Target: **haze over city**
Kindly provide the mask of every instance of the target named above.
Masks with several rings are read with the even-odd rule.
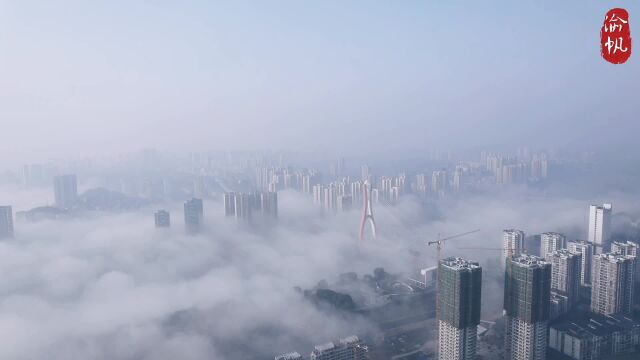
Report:
[[[0,1],[0,323],[0,359],[197,360],[275,359],[592,360],[632,360],[640,354],[640,209],[638,132],[640,69],[634,53],[625,64],[612,65],[601,57],[600,32],[608,10],[625,7],[632,36],[638,33],[639,4],[628,2],[491,2],[487,3],[335,1],[154,1]]]
[[[534,138],[539,146],[619,148],[636,151],[632,145],[638,104],[632,97],[639,92],[637,79],[640,74],[637,62],[631,61],[621,67],[610,66],[599,57],[598,35],[602,15],[616,3],[553,2],[515,3],[505,1],[479,4],[410,1],[397,4],[364,1],[311,3],[296,1],[264,2],[144,2],[112,1],[95,4],[83,2],[1,1],[0,6],[1,56],[0,61],[2,121],[11,123],[11,131],[4,131],[0,150],[2,162],[29,161],[35,158],[78,158],[80,154],[104,155],[149,147],[167,150],[219,150],[268,149],[346,153],[392,152],[406,154],[435,146],[445,148],[467,148],[480,145],[517,146],[523,137]],[[358,141],[366,137],[370,144],[365,150]],[[638,4],[623,4],[632,14]]]

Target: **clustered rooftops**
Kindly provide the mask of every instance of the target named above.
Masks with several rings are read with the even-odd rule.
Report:
[[[622,262],[628,259],[635,259],[635,257],[631,255],[625,255],[614,253],[604,253],[602,254],[598,254],[594,256],[599,258],[607,260],[611,262]]]

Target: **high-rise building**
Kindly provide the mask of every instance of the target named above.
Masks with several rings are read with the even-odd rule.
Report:
[[[554,251],[566,248],[566,238],[563,234],[552,232],[546,232],[541,235],[540,257],[546,257],[546,254]]]
[[[235,193],[233,192],[225,192],[223,196],[224,208],[225,216],[235,216]]]
[[[459,167],[456,167],[455,172],[454,170],[452,185],[452,190],[455,192],[459,192],[462,190],[463,182],[463,169]]]
[[[581,266],[581,254],[577,253],[573,253],[565,249],[561,249],[546,254],[546,261],[551,264],[551,291],[557,295],[566,297],[567,301],[567,308],[569,309],[577,303],[579,297]]]
[[[254,214],[262,215],[261,220],[277,219],[278,213],[278,201],[277,192],[265,191],[259,191],[251,193],[228,192],[224,194],[224,208],[225,216],[234,217],[238,220],[246,221],[250,221],[254,219]]]
[[[11,238],[14,234],[13,215],[11,206],[0,206],[0,239]]]
[[[170,227],[170,214],[168,211],[164,210],[157,210],[154,215],[155,223],[155,227],[158,228],[166,228]]]
[[[54,177],[54,188],[55,204],[57,208],[64,209],[69,209],[73,207],[77,200],[78,193],[77,186],[77,179],[76,175],[62,175]]]
[[[591,312],[608,315],[621,313],[630,314],[632,310],[634,289],[635,261],[635,257],[627,255],[606,253],[594,255],[593,260],[592,285],[591,298]]]
[[[639,246],[636,242],[629,241],[625,242],[613,242],[611,246],[611,252],[616,254],[627,255],[633,256],[637,258],[638,256],[638,246]]]
[[[303,175],[302,178],[302,191],[307,194],[313,193],[312,192],[312,187],[313,187],[311,179],[311,175]]]
[[[193,198],[185,202],[184,207],[184,211],[185,229],[188,234],[195,234],[199,233],[202,227],[204,215],[203,210],[203,202],[201,199]]]
[[[435,194],[439,194],[441,195],[447,191],[448,187],[448,179],[447,170],[441,170],[433,171],[432,176],[431,189]]]
[[[640,304],[640,255],[638,252],[639,245],[636,242],[628,241],[624,243],[620,242],[612,242],[611,252],[618,254],[632,256],[635,258],[634,291],[634,296],[633,294],[635,304]]]
[[[589,216],[588,241],[595,245],[595,253],[600,254],[609,251],[611,237],[611,222],[612,204],[604,204],[602,205],[591,205],[589,209]]]
[[[277,192],[264,192],[260,193],[260,209],[263,215],[268,218],[278,218],[278,199]]]
[[[313,186],[313,199],[314,203],[322,208],[324,208],[324,186],[319,184]]]
[[[577,241],[573,242],[568,242],[568,251],[581,254],[581,274],[580,278],[582,286],[589,286],[591,282],[592,259],[594,251],[593,248],[593,244],[586,241]]]
[[[237,220],[241,220],[248,221],[251,219],[252,211],[252,202],[256,202],[256,198],[247,193],[234,193],[234,207],[235,211],[234,215]]]
[[[506,360],[546,360],[547,335],[550,301],[551,265],[543,259],[535,256],[521,255],[511,259],[506,263],[504,297],[505,327],[506,327],[505,344]]]
[[[502,265],[504,266],[509,255],[515,257],[521,254],[524,249],[525,235],[524,231],[515,229],[507,229],[503,230]]]
[[[328,210],[332,212],[337,212],[337,206],[338,190],[334,183],[328,185],[330,186],[325,187],[323,192],[324,198],[324,209]]]
[[[439,350],[439,360],[474,360],[476,352],[477,325],[480,321],[481,297],[482,269],[477,263],[458,258],[452,258],[442,259],[439,265],[438,294]]]
[[[427,175],[423,173],[421,173],[416,175],[416,186],[415,191],[418,195],[423,197],[426,196],[429,190],[427,179]]]
[[[356,181],[351,183],[351,189],[352,203],[357,206],[362,203],[363,184],[364,183],[360,181]]]
[[[337,344],[331,342],[316,346],[310,355],[310,360],[363,360],[367,359],[367,347],[361,342],[357,336],[350,336],[339,340]]]

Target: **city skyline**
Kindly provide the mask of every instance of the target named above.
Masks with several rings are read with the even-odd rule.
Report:
[[[638,2],[431,2],[312,1],[84,1],[0,0],[0,157],[0,360],[111,360],[631,360],[640,354],[640,153],[637,145],[640,66],[629,42],[640,32]],[[611,57],[629,57],[625,63],[613,64]]]

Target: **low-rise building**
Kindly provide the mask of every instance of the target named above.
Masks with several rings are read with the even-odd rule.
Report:
[[[605,315],[590,313],[587,317],[577,320],[569,320],[560,322],[550,326],[549,337],[549,348],[559,352],[573,359],[580,360],[596,360],[608,357],[637,351],[640,344],[640,323],[625,315]]]

